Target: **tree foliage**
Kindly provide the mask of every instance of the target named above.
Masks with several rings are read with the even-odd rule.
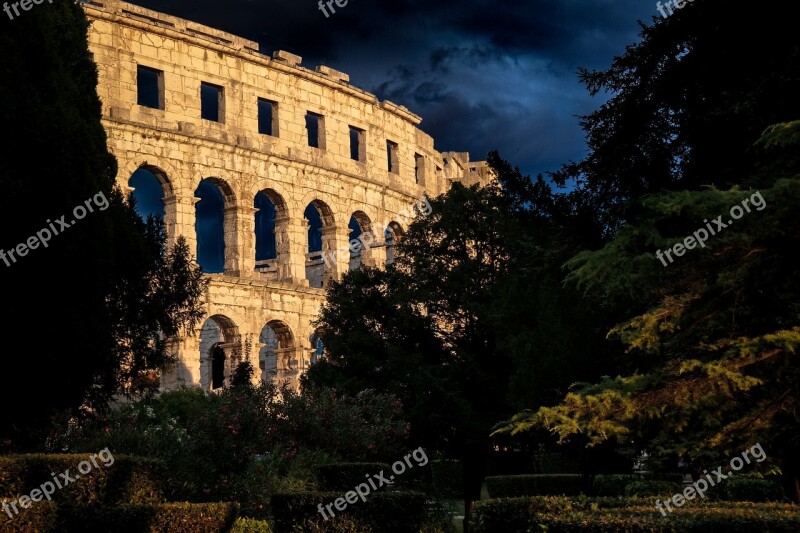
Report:
[[[0,434],[21,446],[41,446],[41,431],[55,413],[84,407],[93,410],[103,409],[114,394],[134,394],[137,380],[153,375],[168,358],[164,338],[197,320],[202,281],[189,256],[185,242],[179,242],[168,252],[164,249],[164,231],[157,222],[142,222],[115,186],[117,163],[107,149],[96,88],[98,74],[87,47],[87,21],[80,6],[68,0],[57,0],[5,25],[0,40],[0,118],[7,131],[0,149],[0,219],[3,229],[2,250],[15,250],[45,228],[56,229],[47,246],[37,245],[8,265],[0,263],[0,291],[8,307],[4,322],[7,340],[2,350],[2,375],[6,380],[0,396],[7,412],[0,427]],[[72,210],[94,199],[94,211],[79,219]],[[55,222],[63,216],[67,229]]]

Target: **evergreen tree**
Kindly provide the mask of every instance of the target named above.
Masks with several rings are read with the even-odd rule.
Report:
[[[0,221],[3,227],[2,250],[15,250],[14,259],[0,265],[0,290],[7,308],[4,317],[6,343],[1,350],[3,384],[0,390],[4,412],[0,434],[12,440],[13,447],[40,446],[52,414],[81,407],[101,410],[115,393],[132,393],[131,381],[169,361],[161,334],[170,335],[197,319],[202,280],[189,259],[186,243],[180,243],[168,254],[164,251],[163,230],[153,223],[147,226],[114,188],[116,162],[108,152],[96,88],[97,72],[88,50],[86,17],[78,4],[68,0],[54,0],[3,24],[0,40],[0,118],[7,130],[0,152]],[[94,210],[81,219],[76,207],[91,205]],[[29,251],[16,252],[18,245],[31,243]],[[52,234],[45,247],[43,240],[45,228]]]

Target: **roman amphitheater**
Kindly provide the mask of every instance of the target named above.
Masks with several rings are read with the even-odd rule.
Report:
[[[114,0],[84,2],[90,24],[89,45],[99,71],[99,93],[109,148],[119,162],[118,185],[137,194],[153,189],[172,244],[182,234],[210,281],[205,297],[206,319],[193,335],[172,342],[180,363],[161,379],[164,389],[188,384],[211,390],[225,386],[235,362],[247,358],[259,372],[253,379],[286,380],[296,386],[300,375],[321,355],[323,349],[312,324],[324,299],[326,283],[361,265],[383,266],[392,262],[394,245],[401,239],[417,201],[443,193],[456,181],[472,185],[492,178],[485,162],[470,162],[468,153],[436,152],[432,138],[419,129],[421,118],[402,106],[391,103],[350,85],[348,75],[325,66],[303,67],[301,57],[284,51],[261,52],[256,42],[188,21]],[[363,246],[347,247],[358,237]]]

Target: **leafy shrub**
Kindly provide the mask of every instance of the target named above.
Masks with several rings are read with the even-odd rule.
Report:
[[[733,477],[722,482],[713,487],[708,491],[707,496],[713,498],[728,501],[769,502],[777,502],[784,501],[785,497],[783,489],[779,483],[771,479],[747,477]]]
[[[354,397],[344,396],[331,389],[311,388],[299,395],[290,389],[282,391],[283,399],[280,415],[276,421],[276,435],[282,444],[293,450],[306,449],[323,450],[343,460],[368,462],[393,460],[407,453],[406,443],[410,429],[408,425],[402,418],[402,403],[393,395],[381,394],[371,390],[362,391]]]
[[[53,501],[86,504],[96,503],[105,505],[149,503],[159,503],[163,500],[165,469],[164,464],[156,460],[126,456],[114,456],[114,462],[106,467],[101,459],[95,459],[98,465],[89,472],[60,489],[56,488],[52,496]],[[79,463],[88,460],[90,456],[82,454],[34,454],[0,456],[0,494],[11,496],[27,494],[48,481],[52,483],[52,473],[60,474],[69,470],[68,477],[75,477]]]
[[[244,518],[238,518],[234,523],[229,533],[275,533],[268,521]]]
[[[592,492],[594,495],[607,497],[616,496],[621,496],[625,495],[625,489],[627,485],[633,482],[641,480],[641,476],[633,474],[608,474],[606,475],[598,475],[594,478],[592,486],[593,488]]]
[[[661,482],[666,482],[682,487],[683,476],[680,474],[658,474],[645,476],[636,474],[609,474],[596,476],[592,484],[592,493],[597,496],[622,496],[626,495],[626,487],[633,483],[656,481]],[[635,485],[631,490],[642,490],[643,486]]]
[[[12,518],[6,512],[0,511],[0,531],[7,533],[36,533],[50,531],[54,528],[57,520],[56,509],[56,504],[52,502],[43,501],[35,503],[28,509],[21,509],[18,503],[17,505],[20,514],[14,514],[11,508]],[[0,500],[1,504],[9,500]]]
[[[423,521],[420,533],[456,533],[456,529],[454,521],[454,517],[450,510],[441,502],[436,500],[430,500],[426,502]]]
[[[534,474],[532,475],[498,476],[491,476],[486,478],[487,489],[491,498],[499,498],[544,495],[576,495],[586,492],[584,480],[580,475],[572,474]]]
[[[341,512],[334,508],[335,516],[325,520],[319,512],[318,506],[332,503],[338,498],[342,498],[344,494],[336,492],[312,492],[272,495],[271,506],[274,518],[274,528],[276,533],[312,532],[371,533],[419,533],[424,520],[425,510],[425,496],[420,492],[372,492],[365,501],[359,500]]]
[[[476,533],[522,533],[546,528],[548,532],[609,531],[643,532],[660,531],[686,531],[691,532],[720,531],[744,532],[757,531],[784,532],[797,531],[800,524],[800,510],[797,506],[773,503],[723,502],[692,501],[691,506],[685,505],[664,516],[657,512],[652,500],[639,498],[541,497],[501,499],[476,502],[471,522]]]
[[[228,531],[234,523],[238,514],[239,504],[231,503],[211,503],[201,504],[179,503],[168,503],[159,505],[83,506],[63,505],[58,508],[58,533],[140,533],[144,532],[157,533],[214,532]]]
[[[683,488],[681,484],[666,481],[656,480],[642,480],[629,483],[625,488],[625,496],[637,496],[641,497],[652,496],[671,496],[674,494],[682,492]]]
[[[405,443],[408,427],[402,419],[401,406],[395,397],[366,390],[355,397],[344,396],[328,389],[313,389],[301,395],[290,389],[264,384],[226,388],[219,394],[208,394],[197,388],[187,388],[163,393],[157,397],[124,405],[107,417],[89,423],[75,424],[53,445],[74,450],[95,450],[107,446],[115,453],[144,454],[161,459],[168,465],[170,476],[166,496],[171,500],[200,502],[215,501],[242,501],[244,514],[255,517],[266,516],[269,496],[278,491],[307,490],[313,481],[310,465],[344,459],[373,461],[401,456],[407,451]]]

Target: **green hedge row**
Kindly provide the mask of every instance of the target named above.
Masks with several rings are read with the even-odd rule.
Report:
[[[419,533],[424,521],[426,498],[421,492],[375,492],[366,496],[366,501],[358,500],[354,503],[349,503],[344,511],[339,511],[334,508],[335,516],[325,520],[319,512],[319,503],[325,506],[344,496],[341,492],[310,492],[283,494],[276,494],[271,497],[271,505],[274,521],[275,533],[318,532],[349,533]]]
[[[118,455],[108,467],[99,458],[95,459],[97,467],[90,463],[91,454],[36,454],[0,456],[0,494],[8,498],[18,498],[49,482],[56,486],[52,496],[53,501],[80,504],[101,504],[109,506],[124,504],[150,504],[163,502],[164,481],[167,477],[163,463],[150,459]],[[83,461],[88,461],[92,469],[84,474],[79,473],[78,466]],[[59,489],[53,479],[53,473],[63,488]],[[59,475],[68,470],[69,481]]]
[[[620,474],[598,475],[594,478],[592,485],[592,494],[598,496],[626,496],[626,489],[631,483],[645,481],[652,481],[667,482],[680,487],[683,481],[683,475],[678,473],[673,474],[660,474],[648,476],[643,476],[635,474]]]
[[[574,496],[584,494],[608,497],[626,496],[630,497],[669,496],[683,491],[682,474],[670,474],[645,477],[634,475],[598,475],[590,485],[581,475],[567,474],[533,474],[531,475],[496,476],[486,477],[487,489],[491,498],[507,498],[514,497],[558,495]],[[751,501],[756,502],[785,501],[782,485],[772,479],[734,477],[709,489],[707,493],[708,499],[732,501]]]
[[[9,517],[6,511],[0,509],[0,531],[11,533],[35,533],[53,531],[57,522],[57,508],[55,503],[44,501],[33,504],[27,509],[20,509],[20,514],[14,516],[13,509],[9,508],[13,518]],[[0,503],[6,502],[8,500],[2,499]]]
[[[551,533],[586,531],[595,532],[623,531],[628,532],[694,532],[719,531],[748,533],[753,531],[787,533],[800,531],[800,507],[790,504],[739,502],[722,502],[694,501],[664,516],[656,510],[652,499],[630,498],[603,498],[533,497],[490,500],[475,503],[471,522],[476,533],[524,533],[534,530],[545,530]]]
[[[76,505],[64,504],[56,505],[51,502],[39,502],[13,518],[9,518],[4,512],[0,518],[0,531],[18,533],[181,533],[191,532],[212,533],[229,531],[238,516],[239,505],[235,503],[214,503],[200,504],[178,503],[107,506],[103,505]]]
[[[388,464],[382,463],[364,463],[340,463],[316,465],[312,467],[312,471],[317,481],[319,491],[346,491],[353,490],[354,487],[371,479],[376,475],[383,471],[383,476],[387,479],[394,473]],[[381,487],[382,490],[387,487]],[[375,482],[378,485],[377,479]]]
[[[583,476],[576,474],[533,474],[529,475],[497,476],[486,477],[487,490],[491,498],[498,498],[543,495],[578,495],[582,493],[588,493],[588,488]]]
[[[773,479],[741,477],[734,477],[723,482],[709,489],[707,493],[707,498],[728,501],[771,502],[776,502],[785,501],[784,491],[779,482]]]

